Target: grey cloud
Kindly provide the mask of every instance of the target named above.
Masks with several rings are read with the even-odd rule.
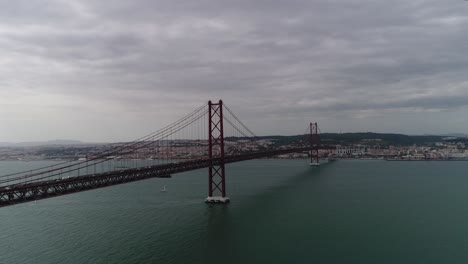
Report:
[[[322,120],[330,131],[353,129],[358,122],[364,131],[382,129],[381,120],[403,120],[400,114],[409,113],[414,119],[414,125],[429,113],[438,118],[458,121],[460,113],[468,107],[468,91],[466,73],[468,69],[467,45],[468,5],[462,1],[442,2],[433,0],[403,1],[337,0],[295,1],[227,1],[162,1],[138,0],[97,1],[87,0],[61,1],[0,1],[0,93],[14,98],[18,105],[29,106],[34,95],[42,98],[33,109],[43,109],[35,115],[36,121],[43,120],[46,125],[49,109],[61,109],[55,121],[66,120],[69,112],[82,121],[93,114],[93,123],[100,114],[114,113],[124,120],[108,121],[107,126],[131,123],[132,127],[123,129],[121,138],[130,138],[148,132],[148,124],[135,124],[130,116],[166,120],[175,118],[208,100],[221,98],[249,122],[258,134],[302,133],[302,124],[312,118]],[[10,102],[0,119],[12,120],[11,115],[20,119],[27,116],[28,108],[16,107]],[[50,135],[57,138],[72,137],[79,139],[104,140],[107,134],[96,129],[88,134]],[[401,125],[390,132],[426,132]],[[14,140],[14,132],[1,131],[0,136]],[[453,127],[463,130],[468,131],[467,125]],[[281,120],[282,125],[274,127]]]

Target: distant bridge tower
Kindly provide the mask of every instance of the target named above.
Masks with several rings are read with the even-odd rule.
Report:
[[[317,122],[313,123],[311,121],[310,126],[310,166],[318,166],[320,165],[319,156],[319,147],[320,141]]]
[[[224,143],[223,116],[223,103],[221,99],[218,103],[208,102],[209,114],[208,130],[209,132],[208,136],[209,158],[209,184],[208,197],[206,200],[207,203],[228,203],[229,199],[226,195],[225,170]]]

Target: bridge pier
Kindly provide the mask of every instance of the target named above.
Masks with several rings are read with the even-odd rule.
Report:
[[[208,128],[209,133],[208,137],[209,171],[209,185],[208,196],[205,201],[207,203],[228,203],[229,199],[226,195],[225,170],[224,141],[223,112],[223,103],[220,99],[218,103],[208,102],[209,111],[208,119],[209,117]]]
[[[205,201],[206,203],[219,204],[225,204],[230,202],[230,199],[227,197],[215,196],[213,197],[207,197]]]

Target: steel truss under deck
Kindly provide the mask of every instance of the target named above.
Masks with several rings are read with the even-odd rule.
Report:
[[[72,177],[65,179],[55,179],[51,180],[34,182],[25,184],[17,184],[8,186],[0,187],[0,207],[8,206],[31,201],[49,198],[74,193],[100,188],[142,180],[152,178],[170,178],[172,174],[204,168],[223,163],[219,157],[214,159],[202,159],[190,161],[159,165],[141,168],[116,171]],[[283,149],[237,155],[225,156],[224,163],[230,163],[273,156],[290,153],[307,151],[311,148],[293,148],[289,149]]]

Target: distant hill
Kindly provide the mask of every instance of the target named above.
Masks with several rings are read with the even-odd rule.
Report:
[[[42,141],[24,142],[14,143],[4,142],[0,142],[0,147],[27,147],[44,146],[65,145],[76,145],[83,144],[83,142],[76,140],[52,140],[48,141]]]
[[[333,145],[340,144],[344,145],[355,144],[378,145],[382,146],[389,145],[401,146],[418,145],[426,145],[443,141],[446,136],[437,136],[421,135],[419,136],[398,134],[386,133],[377,133],[364,132],[360,133],[326,133],[320,134],[320,139],[323,144],[329,144]],[[277,145],[282,145],[294,143],[301,141],[309,142],[308,135],[295,135],[291,136],[261,136],[260,139],[274,139]]]
[[[444,134],[439,136],[448,137],[455,137],[464,138],[468,138],[468,134],[454,133],[450,134]]]
[[[399,134],[383,133],[372,133],[368,132],[366,133],[345,133],[341,134],[333,133],[328,133],[321,135],[322,141],[329,141],[338,144],[355,144],[364,143],[372,145],[395,145],[399,146],[418,145],[422,145],[434,143],[443,141],[444,136],[433,136],[425,135],[419,136]]]

